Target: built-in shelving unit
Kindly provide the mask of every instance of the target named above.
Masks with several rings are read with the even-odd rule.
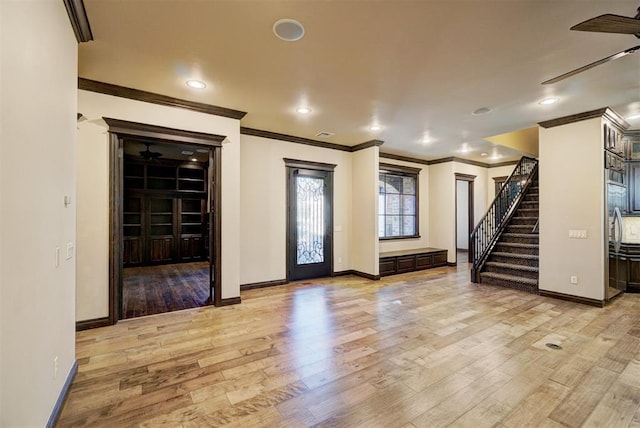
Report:
[[[206,203],[207,199],[207,167],[205,163],[164,160],[144,160],[136,158],[124,158],[124,169],[123,234],[124,240],[124,266],[133,266],[202,260],[207,258],[205,245],[207,229]]]

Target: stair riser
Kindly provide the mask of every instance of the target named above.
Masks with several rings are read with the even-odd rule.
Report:
[[[492,261],[496,262],[516,264],[524,266],[538,267],[539,263],[538,259],[524,259],[513,257],[501,256],[491,255],[487,261]]]
[[[513,253],[518,254],[525,254],[538,255],[539,250],[537,249],[539,248],[516,248],[504,246],[501,246],[499,242],[496,246],[494,251],[503,252]]]
[[[513,216],[509,224],[518,225],[530,225],[532,229],[538,219],[537,217],[521,217]]]
[[[481,276],[481,284],[501,286],[512,289],[515,289],[535,294],[538,294],[538,287],[526,284],[515,283],[513,282],[500,279],[491,278],[491,279],[486,278],[482,278],[482,273]]]
[[[539,207],[539,202],[535,201],[529,201],[525,200],[520,204],[520,208],[533,209],[538,209]]]
[[[516,211],[515,216],[518,217],[524,217],[537,219],[539,216],[539,210],[535,209],[532,209],[520,208]]]
[[[484,271],[516,276],[526,278],[534,279],[538,279],[538,272],[534,272],[515,269],[504,267],[493,266],[489,265],[485,265]]]
[[[516,237],[506,236],[504,234],[500,237],[499,242],[519,243],[526,244],[539,244],[539,236],[536,234],[532,234],[528,236],[520,236]]]

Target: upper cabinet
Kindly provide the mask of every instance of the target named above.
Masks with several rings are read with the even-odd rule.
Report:
[[[625,142],[623,133],[615,127],[614,127],[607,123],[605,123],[603,127],[604,137],[604,143],[605,149],[617,155],[622,157],[626,157]]]

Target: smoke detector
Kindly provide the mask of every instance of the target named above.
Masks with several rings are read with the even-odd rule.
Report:
[[[273,26],[273,31],[276,36],[280,39],[286,41],[298,41],[304,36],[305,32],[304,28],[301,23],[295,20],[286,18],[288,19],[281,19],[275,22]]]

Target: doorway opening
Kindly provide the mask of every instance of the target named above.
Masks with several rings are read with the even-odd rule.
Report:
[[[105,118],[110,130],[110,313],[109,317],[112,324],[118,320],[221,303],[220,210],[221,144],[222,136],[184,131]]]
[[[287,280],[297,280],[330,276],[333,272],[333,171],[336,165],[285,159],[287,174]]]
[[[468,262],[473,262],[472,248],[470,244],[470,235],[474,227],[474,181],[476,176],[456,173],[455,175],[456,193],[456,260],[458,255],[465,254]]]

